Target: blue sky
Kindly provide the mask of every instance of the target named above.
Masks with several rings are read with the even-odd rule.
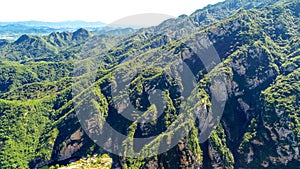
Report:
[[[190,14],[196,10],[201,8],[209,4],[213,4],[224,0],[211,0],[207,1],[203,0],[84,0],[80,1],[76,0],[5,0],[1,2],[0,15],[0,22],[7,21],[26,21],[30,20],[49,21],[62,21],[73,20],[96,21],[101,21],[109,24],[110,23],[127,16],[145,13],[156,13],[165,14],[173,16],[178,16],[182,14]]]

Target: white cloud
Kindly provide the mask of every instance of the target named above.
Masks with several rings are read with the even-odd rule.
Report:
[[[109,23],[127,16],[144,13],[158,13],[176,16],[183,14],[190,14],[196,10],[201,8],[209,4],[214,4],[223,0],[212,0],[208,1],[198,0],[104,0],[84,0],[80,1],[70,0],[6,0],[1,2],[0,21],[18,21],[31,20],[54,21],[76,20],[99,21]]]

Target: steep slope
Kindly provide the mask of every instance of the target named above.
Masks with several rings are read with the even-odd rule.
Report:
[[[299,1],[293,1],[241,1],[230,0],[200,10],[189,16],[182,16],[175,20],[169,20],[156,27],[141,30],[132,35],[115,39],[109,36],[91,36],[83,30],[73,33],[54,33],[46,37],[32,37],[24,35],[13,44],[4,45],[0,50],[5,51],[9,48],[31,53],[31,57],[44,58],[38,52],[45,52],[49,61],[54,59],[49,46],[36,51],[31,48],[25,49],[26,45],[40,45],[44,43],[61,50],[57,54],[74,54],[75,58],[83,59],[76,69],[80,70],[73,80],[69,78],[74,70],[73,61],[54,62],[25,61],[24,52],[16,53],[14,58],[6,57],[8,60],[24,61],[20,63],[8,61],[0,62],[1,77],[0,112],[0,168],[37,168],[47,165],[68,164],[70,160],[76,160],[88,155],[101,154],[106,152],[88,137],[94,126],[82,127],[75,113],[84,105],[92,105],[89,110],[94,110],[111,125],[121,133],[130,136],[121,142],[125,157],[117,157],[111,154],[115,161],[114,166],[119,164],[124,168],[273,168],[283,167],[296,168],[300,164],[299,157],[299,43]],[[151,118],[150,122],[142,125],[124,118],[115,105],[122,102],[126,95],[114,94],[110,88],[116,88],[119,73],[130,78],[132,73],[136,73],[123,91],[129,90],[129,98],[135,108],[142,112],[140,117]],[[214,120],[206,121],[207,117],[218,118],[216,111],[213,105],[214,94],[210,89],[224,87],[228,93],[227,100],[221,122],[204,143],[200,140],[207,122],[214,124]],[[197,87],[191,91],[190,100],[197,100],[190,108],[200,108],[193,112],[189,109],[181,110],[181,101],[187,96],[182,95],[185,78],[170,75],[169,69],[180,74],[179,64],[182,59],[196,77]],[[208,60],[205,64],[196,58],[198,53],[191,44],[204,36],[208,37],[223,62],[217,64],[213,60]],[[86,93],[78,93],[77,98],[72,97],[72,84],[90,76],[89,71],[97,71],[96,81],[86,87]],[[163,98],[168,101],[160,118],[155,119],[159,112],[149,101],[149,93],[157,89],[161,90]],[[188,133],[176,146],[161,154],[155,154],[162,147],[171,145],[170,140],[186,129]],[[133,139],[159,134],[157,138],[141,147],[136,147]],[[146,154],[154,153],[151,158],[131,158],[126,156],[134,155],[134,150],[140,150]],[[108,133],[108,139],[117,140],[118,136]],[[98,130],[107,132],[106,128],[99,123]],[[117,141],[110,144],[112,149],[120,145]],[[216,89],[218,98],[222,101],[222,92]],[[87,119],[91,122],[100,120],[92,116]],[[216,86],[218,80],[223,81],[225,86]],[[111,38],[111,45],[102,43]],[[92,99],[85,99],[89,94],[93,95]],[[164,132],[169,128],[175,128],[169,132]],[[77,107],[72,104],[79,100]],[[212,71],[205,70],[208,66]],[[136,116],[136,112],[129,115]]]

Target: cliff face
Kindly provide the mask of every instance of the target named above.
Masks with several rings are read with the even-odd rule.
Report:
[[[118,150],[118,154],[110,154],[114,161],[114,166],[125,168],[242,168],[297,168],[300,163],[299,144],[300,135],[299,108],[300,72],[299,1],[263,1],[229,0],[197,11],[192,15],[166,21],[159,26],[141,30],[129,35],[118,37],[92,34],[85,30],[81,29],[73,33],[53,33],[48,36],[39,37],[23,36],[14,43],[6,43],[0,46],[1,58],[5,58],[0,63],[0,168],[36,168],[61,164],[66,165],[71,161],[81,160],[84,164],[87,160],[81,159],[89,155],[108,153]],[[141,144],[135,138],[147,138],[152,136],[156,137]],[[125,139],[111,132],[109,127],[114,128],[117,132],[127,136]],[[94,143],[103,140],[102,147]],[[93,79],[92,83],[88,83],[85,79]],[[136,156],[136,151],[141,152],[140,156]]]

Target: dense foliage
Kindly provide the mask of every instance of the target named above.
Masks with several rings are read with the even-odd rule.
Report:
[[[68,165],[69,161],[79,160],[75,165],[104,163],[100,159],[92,160],[91,155],[107,153],[90,139],[81,126],[76,116],[74,102],[76,98],[86,98],[88,94],[94,95],[91,100],[80,100],[77,106],[87,104],[112,126],[121,133],[130,136],[122,144],[127,154],[134,153],[135,145],[132,138],[159,135],[155,139],[139,149],[146,154],[154,153],[151,158],[134,158],[120,157],[110,154],[114,161],[114,165],[120,165],[124,168],[271,168],[285,167],[294,168],[299,167],[300,129],[299,108],[300,78],[300,22],[299,18],[300,4],[295,0],[280,1],[274,0],[261,1],[235,0],[228,0],[197,11],[190,16],[183,15],[176,19],[168,20],[156,27],[147,28],[122,36],[100,35],[81,29],[73,33],[52,33],[47,36],[34,36],[22,35],[16,42],[0,44],[0,168],[37,168],[51,166]],[[216,64],[214,59],[205,64],[196,57],[190,42],[198,40],[203,34],[207,35],[221,59],[221,63]],[[218,81],[212,80],[224,76],[225,88],[228,94],[223,116],[214,116],[217,110],[212,106],[214,94],[209,89],[214,88]],[[139,116],[133,111],[132,117],[148,118],[152,121],[143,126],[123,118],[115,104],[122,104],[124,97],[128,97],[135,108],[144,113]],[[186,79],[176,76],[181,71],[178,67],[180,58],[190,68],[195,78],[196,88],[191,91],[192,95],[186,98],[181,95]],[[92,73],[97,75],[95,81],[85,89],[91,93],[79,93],[76,97],[72,97],[72,85],[80,83],[79,79],[88,79]],[[187,136],[167,152],[158,155],[154,154],[179,132],[189,128]],[[166,102],[158,119],[158,107],[149,102],[149,93],[155,90],[163,91],[161,95]],[[203,133],[206,124],[213,123],[214,119],[206,122],[205,117],[215,117],[221,121],[210,134],[209,139],[202,143],[199,138]],[[123,77],[132,77],[130,83],[115,96],[110,89],[118,86],[118,76],[120,72]],[[74,64],[77,60],[82,66],[76,67],[78,72],[74,74]],[[186,120],[180,121],[186,114],[190,115]],[[163,132],[169,128],[175,128],[170,132]],[[196,100],[196,102],[189,106],[190,100]],[[104,126],[99,126],[100,130],[106,131]],[[222,98],[221,94],[217,93],[217,98]],[[115,136],[106,139],[115,140]],[[198,106],[201,110],[193,111]],[[186,108],[182,113],[182,105]],[[188,101],[182,104],[184,99]],[[112,143],[111,147],[117,146]],[[220,86],[217,91],[222,90]],[[211,71],[206,70],[207,66]]]

